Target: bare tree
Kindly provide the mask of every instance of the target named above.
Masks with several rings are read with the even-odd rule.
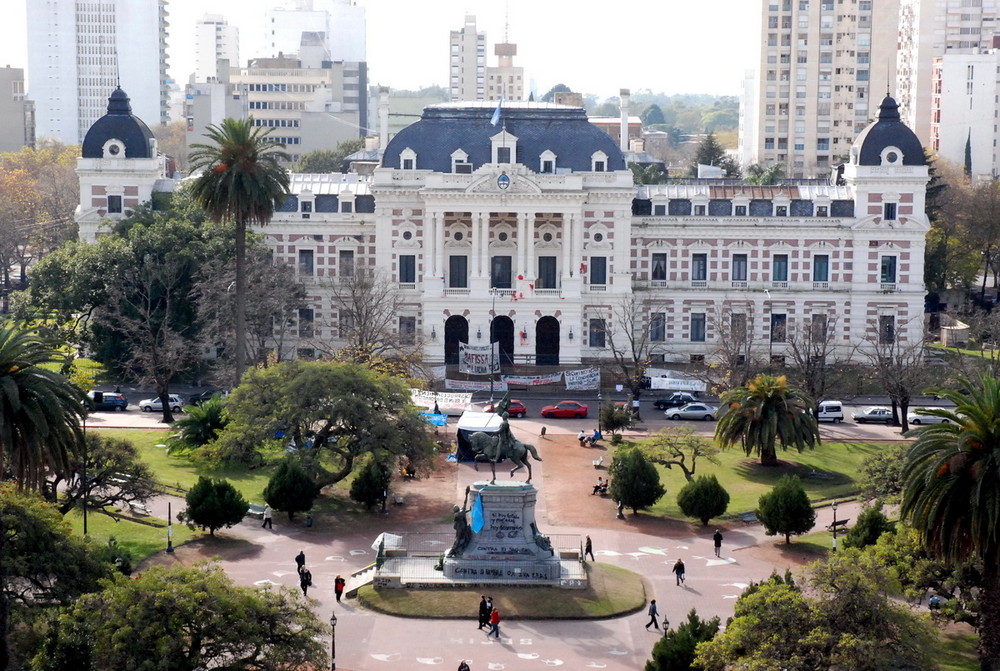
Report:
[[[791,358],[791,367],[794,371],[797,386],[805,391],[816,405],[822,400],[839,365],[851,360],[850,352],[845,356],[841,356],[835,345],[838,319],[835,315],[824,313],[814,313],[799,321],[795,327],[788,329],[786,336],[787,347],[786,351]]]
[[[969,248],[980,251],[983,267],[983,275],[981,289],[985,292],[987,277],[992,271],[995,287],[999,281],[997,277],[1000,272],[1000,181],[994,179],[982,182],[974,186],[966,187],[964,202],[956,214],[960,223],[963,236]]]
[[[421,358],[422,344],[418,334],[415,306],[404,303],[393,279],[374,268],[357,267],[347,276],[342,276],[326,284],[325,288],[330,291],[332,307],[336,310],[336,321],[326,321],[326,331],[337,333],[336,340],[316,337],[309,340],[319,352],[337,360],[350,361],[376,367],[389,364],[400,372],[410,373]]]
[[[1000,309],[988,310],[972,307],[967,313],[959,315],[959,319],[968,326],[967,341],[962,347],[979,352],[979,357],[956,355],[953,360],[960,373],[970,379],[975,379],[984,372],[994,377],[1000,377]]]
[[[96,316],[101,322],[127,339],[133,349],[123,363],[127,372],[142,383],[152,384],[161,402],[163,423],[173,423],[173,417],[168,397],[168,385],[175,375],[189,368],[199,351],[197,341],[189,320],[182,318],[189,300],[185,287],[188,270],[186,263],[175,256],[159,257],[148,253],[138,267],[127,268],[117,281],[108,285],[108,303]]]
[[[610,308],[611,320],[605,324],[605,336],[612,355],[611,368],[615,380],[628,390],[632,399],[639,399],[644,389],[644,378],[654,356],[665,354],[669,348],[666,342],[666,316],[657,302],[646,299],[642,294],[623,294]]]
[[[291,358],[292,325],[297,323],[300,331],[309,328],[302,323],[307,320],[306,287],[295,277],[294,268],[288,264],[271,262],[269,251],[262,244],[252,243],[247,250],[248,291],[246,316],[247,360],[250,364],[267,364],[269,353],[275,362]],[[217,347],[222,343],[231,343],[235,337],[234,310],[235,267],[231,262],[224,264],[206,264],[201,270],[194,292],[198,302],[198,318],[203,327],[201,337],[204,346]],[[216,368],[223,382],[228,385],[235,381],[235,369],[231,357],[223,356],[216,360]]]
[[[716,304],[714,310],[710,313],[709,320],[713,335],[713,347],[710,355],[711,361],[705,370],[706,380],[714,389],[723,391],[733,388],[745,386],[755,376],[767,368],[762,356],[768,351],[755,339],[756,317],[755,304],[751,301],[737,301],[725,300]]]
[[[869,322],[864,345],[859,350],[869,363],[874,378],[890,398],[893,408],[894,422],[902,426],[902,433],[908,431],[907,413],[912,396],[930,384],[934,377],[926,362],[926,337],[922,328],[918,337],[912,341],[907,336],[909,321],[897,325],[895,316],[878,316]]]

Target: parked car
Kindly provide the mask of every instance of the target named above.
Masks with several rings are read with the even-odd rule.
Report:
[[[154,398],[146,399],[139,403],[140,409],[144,412],[162,411],[162,405],[159,396]],[[175,413],[182,412],[184,403],[180,396],[176,395],[169,395],[168,400],[171,411]]]
[[[209,390],[196,393],[189,396],[188,403],[190,405],[199,406],[217,396],[226,396],[228,393],[223,390]]]
[[[587,405],[576,401],[563,401],[555,405],[544,406],[541,411],[541,416],[547,418],[587,418],[589,409]]]
[[[673,420],[698,420],[711,421],[716,419],[718,411],[717,407],[698,402],[699,403],[689,403],[678,408],[669,409],[664,413],[667,418]]]
[[[852,418],[857,423],[883,423],[887,425],[891,424],[893,420],[893,414],[891,408],[882,406],[875,406],[866,408],[861,411],[853,413]]]
[[[907,423],[915,425],[941,423],[947,422],[947,419],[939,416],[923,414],[923,411],[936,410],[942,410],[942,408],[932,407],[916,408],[910,410],[907,414]]]
[[[88,401],[91,410],[96,411],[126,411],[128,404],[127,399],[125,395],[117,392],[105,392],[94,390],[87,393]]]
[[[675,392],[666,397],[656,399],[653,403],[654,407],[658,410],[666,410],[670,408],[679,407],[691,403],[699,402],[692,393],[685,392]]]
[[[843,409],[843,405],[841,401],[829,400],[820,401],[818,408],[817,421],[822,422],[827,421],[836,423],[843,422],[845,415]]]
[[[527,410],[523,403],[519,400],[515,399],[511,399],[508,406],[508,416],[519,418],[526,416]],[[495,412],[496,404],[489,403],[484,406],[484,412]]]

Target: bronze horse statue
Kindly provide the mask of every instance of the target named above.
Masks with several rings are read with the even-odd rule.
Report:
[[[505,446],[500,435],[484,432],[476,432],[469,437],[470,444],[475,454],[475,467],[478,472],[478,463],[484,461],[490,461],[493,476],[491,482],[495,482],[496,478],[495,464],[504,458],[508,458],[516,465],[510,472],[511,478],[515,472],[523,467],[527,469],[528,473],[527,483],[531,481],[532,470],[528,454],[538,461],[542,460],[534,446],[513,439]]]

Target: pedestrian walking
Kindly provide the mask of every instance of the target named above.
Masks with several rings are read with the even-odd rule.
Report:
[[[335,590],[336,598],[337,602],[340,602],[345,588],[346,582],[341,575],[337,575],[335,579]]]
[[[471,671],[469,665],[468,665],[466,660],[461,660],[461,661],[458,667],[457,671]]]
[[[500,614],[498,609],[492,609],[489,622],[491,627],[487,635],[493,635],[497,638],[499,638],[499,632]]]
[[[307,568],[303,567],[299,573],[300,579],[300,586],[303,592],[303,596],[307,596],[308,587],[312,586],[312,579],[311,572]]]
[[[592,541],[589,535],[587,535],[585,541],[584,559],[589,555],[592,561],[596,561],[594,557],[592,546]]]
[[[716,531],[713,537],[714,542],[715,554],[716,557],[721,557],[721,548],[723,537],[720,530],[716,530]]]
[[[273,513],[271,508],[269,505],[265,505],[263,512],[263,521],[262,528],[273,528],[272,517]]]
[[[481,629],[489,624],[490,614],[490,607],[487,601],[487,597],[482,594],[479,606],[478,628]]]
[[[297,568],[297,572],[301,573],[305,565],[306,561],[304,551],[300,550],[300,551],[295,557],[295,561]]]
[[[682,559],[678,558],[673,567],[672,570],[675,574],[676,578],[676,585],[680,586],[684,583],[685,579],[685,566]]]
[[[660,628],[657,619],[659,614],[657,608],[655,598],[650,603],[647,613],[650,617],[649,623],[647,623],[646,628],[648,631],[650,626],[654,626],[658,632]]]

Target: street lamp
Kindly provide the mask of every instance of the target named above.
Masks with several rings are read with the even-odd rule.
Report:
[[[771,314],[772,312],[771,297],[769,290],[765,288],[764,292],[766,296],[766,302],[768,317],[770,323],[769,332],[768,355],[769,353],[768,364],[768,373],[770,374],[772,370],[773,360],[774,327],[774,323]]]
[[[88,534],[88,528],[87,507],[89,495],[89,490],[87,480],[87,468],[88,452],[86,434],[86,425],[87,413],[85,412],[82,417],[83,431],[83,462],[81,465],[81,485],[83,488],[83,534],[85,538]]]
[[[837,518],[837,502],[835,499],[832,504],[833,518],[833,531],[832,548],[832,552],[836,552],[837,548],[837,531],[838,527]]]
[[[494,329],[495,309],[497,290],[496,288],[491,288],[490,292],[492,295],[492,303],[489,324],[490,369],[489,373],[490,385],[490,400],[491,406],[494,402],[494,370],[495,364],[494,355]]]
[[[338,620],[335,612],[332,612],[330,620],[331,628],[331,671],[336,671],[336,627]]]
[[[168,501],[168,513],[167,536],[167,544],[166,553],[173,554],[174,550],[172,543],[172,502]]]

